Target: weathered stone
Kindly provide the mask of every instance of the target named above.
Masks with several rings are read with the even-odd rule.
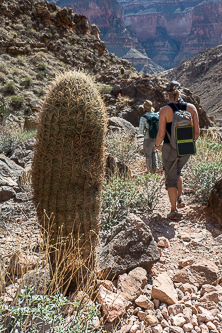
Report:
[[[98,276],[103,279],[105,278],[112,279],[113,277],[130,271],[136,267],[142,267],[149,272],[153,264],[159,260],[159,255],[155,241],[153,239],[152,234],[150,229],[140,218],[133,214],[129,214],[125,220],[114,227],[111,230],[107,236],[105,232],[101,234],[101,242],[97,249],[97,264],[98,262],[97,270]]]
[[[12,178],[14,181],[20,176],[23,169],[22,167],[18,165],[10,159],[4,155],[2,154],[0,154],[0,176],[3,178]]]
[[[192,331],[193,327],[193,325],[191,323],[187,323],[183,325],[183,328],[185,332],[189,332]]]
[[[198,287],[202,286],[204,284],[216,284],[218,281],[220,276],[218,267],[211,261],[202,259],[204,260],[197,262],[199,263],[195,263],[188,267],[186,267],[179,271],[174,275],[173,280],[175,282],[190,283],[195,285]]]
[[[14,198],[15,198],[16,194],[16,193],[13,188],[12,188],[8,186],[1,186],[0,189],[0,202],[8,201],[9,199]]]
[[[209,293],[205,293],[204,296],[199,299],[200,302],[213,302],[217,303],[221,300],[221,296],[219,295],[218,291],[213,291]]]
[[[191,258],[186,258],[179,260],[179,266],[184,267],[192,265],[195,261],[193,257],[189,257]]]
[[[210,311],[200,306],[198,306],[198,309],[200,313],[196,313],[198,314],[196,315],[198,320],[200,321],[198,322],[204,322],[204,323],[209,321],[213,321],[215,317],[214,316]]]
[[[102,285],[107,289],[113,292],[114,288],[112,281],[106,280],[97,280],[97,288],[101,285]]]
[[[117,318],[125,314],[126,310],[129,305],[129,301],[120,294],[117,294],[110,291],[104,287],[105,286],[100,285],[97,295],[98,302],[101,304],[104,313],[107,317],[107,322],[112,322]]]
[[[203,323],[199,325],[200,329],[201,329],[201,333],[208,333],[209,331],[208,327]]]
[[[158,246],[168,248],[170,245],[170,243],[168,239],[164,237],[158,237],[158,245],[157,243]]]
[[[175,316],[180,313],[183,313],[184,308],[185,310],[185,305],[183,304],[173,304],[175,305],[171,305],[168,307],[168,311],[170,315],[174,315]]]
[[[216,292],[220,295],[222,295],[222,287],[219,285],[215,286],[208,284],[204,285],[203,285],[200,290],[200,295],[202,296],[206,293]]]
[[[192,317],[192,309],[187,307],[183,309],[183,315],[186,321],[186,322],[190,322]]]
[[[116,127],[114,128],[118,129],[123,132],[122,135],[125,135],[130,138],[129,139],[133,140],[131,139],[135,138],[135,136],[137,133],[137,131],[135,127],[128,121],[124,119],[117,117],[110,117],[108,123],[108,128],[111,127],[111,128]]]
[[[140,310],[140,311],[137,312],[137,314],[138,318],[142,321],[144,321],[145,317],[146,317],[146,313],[145,312]]]
[[[174,304],[178,302],[178,298],[177,293],[174,287],[173,283],[169,277],[167,273],[162,273],[154,280],[153,285],[151,297],[159,299],[162,302],[164,302],[168,304],[169,305]]]
[[[179,333],[184,333],[184,331],[181,327],[175,326],[171,326],[169,327],[170,331],[170,332]]]
[[[145,323],[146,322],[152,327],[157,325],[158,324],[158,320],[156,316],[154,315],[148,315],[150,314],[146,315],[145,319]]]
[[[159,324],[153,327],[152,328],[152,332],[155,333],[162,333],[163,331],[162,326]]]
[[[147,275],[146,270],[140,267],[138,267],[129,272],[129,273],[125,279],[121,281],[118,285],[117,291],[120,291],[122,296],[131,301],[135,301],[135,300],[138,296],[142,294],[142,290],[147,282]]]
[[[154,309],[154,305],[153,302],[152,302],[144,295],[140,295],[139,297],[135,299],[135,304],[141,307],[142,308],[146,309],[150,309],[152,310]]]
[[[189,283],[185,283],[180,286],[180,290],[184,293],[189,292],[190,294],[198,292],[197,291],[197,287],[194,285]]]
[[[182,314],[177,314],[179,315],[174,316],[173,315],[170,319],[173,326],[179,326],[179,327],[183,326],[186,322],[186,321]]]

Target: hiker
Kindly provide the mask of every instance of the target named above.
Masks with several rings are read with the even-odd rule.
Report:
[[[140,134],[143,134],[144,136],[143,148],[146,160],[146,164],[148,172],[155,173],[157,168],[158,168],[158,157],[157,152],[153,152],[153,147],[155,143],[155,138],[157,134],[158,131],[158,127],[156,130],[156,134],[154,130],[154,135],[152,135],[152,139],[149,132],[150,127],[151,127],[148,122],[148,118],[154,114],[156,115],[154,107],[152,106],[153,104],[150,100],[146,100],[143,104],[143,108],[144,114],[140,117],[139,130]]]
[[[167,105],[160,109],[159,118],[159,129],[153,149],[154,153],[160,150],[160,146],[163,140],[162,153],[162,158],[163,166],[165,173],[165,183],[169,198],[171,206],[171,210],[167,215],[167,217],[173,220],[177,220],[182,216],[178,212],[177,208],[181,208],[185,206],[185,204],[182,195],[182,187],[183,183],[181,170],[189,158],[189,155],[185,156],[178,156],[177,150],[173,148],[170,143],[171,127],[174,116],[174,112],[171,106]],[[178,109],[188,111],[191,115],[193,120],[194,138],[195,142],[198,138],[199,134],[199,120],[197,110],[194,105],[189,103],[185,103],[180,95],[181,87],[180,83],[176,81],[171,81],[167,86],[167,93],[170,103],[174,103]]]

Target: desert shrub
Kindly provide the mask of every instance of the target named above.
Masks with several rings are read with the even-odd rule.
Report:
[[[102,95],[105,94],[110,94],[112,90],[113,86],[111,85],[104,84],[100,83],[98,83],[96,84],[97,88]]]
[[[24,102],[24,98],[22,96],[18,95],[14,96],[12,96],[11,99],[11,105],[15,108],[20,108],[23,102]]]
[[[15,92],[15,85],[14,81],[8,81],[7,83],[6,81],[5,88],[5,92],[9,93],[10,94],[14,94]]]
[[[42,332],[53,332],[84,333],[92,332],[92,324],[93,320],[99,313],[98,309],[99,305],[85,305],[79,301],[72,303],[66,297],[61,294],[58,294],[54,296],[44,295],[39,295],[34,293],[34,288],[26,287],[20,290],[15,303],[11,304],[7,311],[3,311],[3,304],[0,304],[0,312],[1,332],[8,332],[8,330],[15,332]],[[73,308],[75,314],[71,320],[67,320],[64,314],[64,308],[69,306]],[[11,319],[9,321],[5,320],[7,317]]]
[[[7,64],[6,64],[3,62],[1,62],[0,65],[0,72],[5,73],[3,74],[7,74],[8,73],[8,69]]]
[[[16,135],[12,135],[9,133],[3,130],[0,136],[0,153],[1,153],[7,156],[10,156],[15,148],[18,142],[17,137]]]
[[[39,69],[37,70],[44,71],[48,68],[47,67],[46,64],[42,62],[39,63],[37,68]]]
[[[215,184],[217,180],[221,177],[222,173],[222,163],[221,165],[222,157],[222,144],[219,138],[214,140],[208,136],[204,136],[199,138],[197,142],[197,154],[191,157],[189,161],[185,167],[185,180],[189,186],[194,191],[198,198],[201,204],[206,205],[208,204],[209,195]]]
[[[103,228],[108,228],[113,225],[117,224],[130,212],[152,212],[161,197],[160,191],[162,187],[163,183],[163,177],[157,175],[153,175],[149,173],[149,174],[143,176],[139,176],[134,178],[127,178],[119,176],[115,174],[111,177],[105,181],[103,189],[102,220],[103,218]]]
[[[107,136],[106,142],[107,152],[109,154],[113,157],[119,159],[117,160],[128,165],[135,161],[138,156],[139,152],[139,147],[135,140],[134,140],[129,136],[131,135],[123,134],[123,132],[110,132]]]
[[[13,152],[16,146],[16,145],[33,137],[36,136],[37,130],[32,130],[28,131],[22,131],[16,134],[13,134],[13,135],[6,131],[2,131],[0,137],[0,153],[7,155],[5,156],[10,156]]]
[[[25,87],[30,87],[32,84],[32,79],[29,77],[25,77],[21,82],[20,84]]]
[[[0,115],[4,115],[8,113],[7,107],[5,103],[4,99],[0,99]]]
[[[203,204],[207,205],[208,203],[209,195],[215,184],[217,180],[222,174],[222,167],[221,162],[217,161],[215,162],[205,162],[199,163],[193,167],[193,185],[195,189],[195,192],[198,197]]]

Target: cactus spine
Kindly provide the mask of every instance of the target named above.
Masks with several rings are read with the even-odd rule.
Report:
[[[105,108],[93,81],[90,77],[80,72],[68,72],[57,79],[50,89],[43,104],[33,162],[32,176],[33,182],[33,196],[39,222],[42,223],[44,210],[49,217],[53,212],[54,223],[52,227],[51,244],[56,244],[58,235],[62,228],[64,237],[73,237],[74,240],[78,240],[84,258],[88,257],[93,248],[99,229],[101,202],[101,190],[104,177],[106,117]],[[52,261],[57,260],[52,257]]]

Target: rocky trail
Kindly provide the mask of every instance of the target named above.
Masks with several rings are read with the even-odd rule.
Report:
[[[208,208],[202,207],[189,189],[185,188],[184,198],[187,205],[180,210],[183,216],[179,222],[171,221],[166,217],[169,205],[168,198],[165,189],[161,199],[151,216],[141,214],[137,217],[132,213],[130,217],[133,224],[135,219],[141,219],[151,230],[153,237],[157,244],[160,258],[148,273],[141,267],[135,268],[129,272],[120,275],[113,282],[109,281],[98,282],[98,293],[97,300],[102,306],[102,313],[106,315],[106,332],[130,333],[155,332],[153,333],[170,332],[180,333],[185,332],[210,332],[214,333],[222,332],[222,261],[221,257],[222,249],[222,228],[212,216]],[[6,269],[12,255],[17,252],[26,254],[26,265],[28,260],[30,264],[30,270],[35,266],[37,253],[35,251],[40,245],[42,241],[35,214],[35,210],[31,198],[31,186],[20,187],[16,197],[0,203],[0,246],[1,260],[5,265]],[[4,290],[4,298],[11,302],[14,296],[16,288],[6,281],[2,290]]]

